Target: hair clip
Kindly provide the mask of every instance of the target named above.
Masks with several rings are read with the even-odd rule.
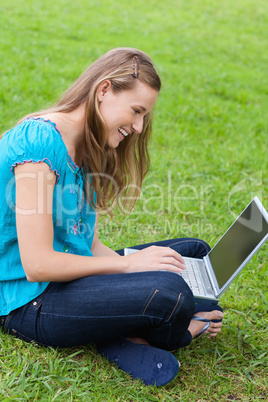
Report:
[[[132,60],[132,64],[133,74],[132,74],[134,78],[138,78],[140,71],[140,64],[138,56],[134,56]]]

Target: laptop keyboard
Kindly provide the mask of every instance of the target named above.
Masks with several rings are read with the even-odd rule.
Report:
[[[181,275],[183,279],[184,279],[191,289],[194,295],[204,295],[204,292],[202,283],[197,270],[192,260],[190,259],[186,259],[185,257],[184,262],[186,266],[186,269],[181,271],[180,275]]]

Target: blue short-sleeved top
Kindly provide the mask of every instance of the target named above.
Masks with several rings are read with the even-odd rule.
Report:
[[[55,123],[39,118],[28,118],[5,134],[0,141],[0,271],[0,315],[6,315],[13,310],[24,305],[42,293],[49,284],[44,282],[32,283],[28,282],[21,262],[17,237],[15,207],[15,196],[16,192],[14,170],[16,165],[28,162],[36,163],[45,162],[56,176],[56,182],[53,195],[53,221],[54,233],[53,246],[55,251],[87,256],[92,256],[91,249],[94,233],[96,214],[86,199],[84,186],[85,182],[85,176],[82,170],[77,166],[69,155],[60,133],[57,129]]]

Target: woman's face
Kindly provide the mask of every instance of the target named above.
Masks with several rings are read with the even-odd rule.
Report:
[[[134,133],[141,133],[143,129],[144,119],[145,115],[151,111],[157,99],[158,92],[137,79],[136,83],[133,89],[121,91],[117,93],[113,91],[109,80],[103,82],[98,89],[99,110],[107,128],[107,143],[110,148],[116,148],[125,137]]]

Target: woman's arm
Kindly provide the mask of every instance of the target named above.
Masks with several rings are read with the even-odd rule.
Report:
[[[53,235],[52,202],[56,176],[50,170],[46,163],[26,163],[15,167],[16,187],[16,216],[17,232],[21,259],[27,278],[30,282],[69,281],[91,275],[96,275],[154,270],[169,270],[177,273],[184,268],[181,256],[173,250],[163,247],[151,247],[126,256],[120,256],[100,243],[96,236],[93,246],[93,257],[75,255],[58,252],[53,249]],[[104,249],[108,254],[99,256]]]
[[[95,227],[94,236],[92,244],[91,251],[94,257],[107,256],[118,256],[118,254],[113,250],[105,245],[99,240],[98,235],[98,215],[97,213],[96,218]]]

